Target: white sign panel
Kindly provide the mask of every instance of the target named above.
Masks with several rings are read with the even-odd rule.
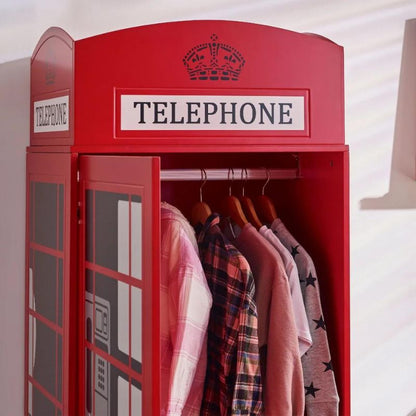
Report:
[[[48,99],[34,102],[34,132],[38,133],[48,132],[69,131],[69,95]]]
[[[173,130],[228,130],[299,131],[305,131],[305,96],[219,96],[183,95],[146,95],[120,94],[120,131]]]

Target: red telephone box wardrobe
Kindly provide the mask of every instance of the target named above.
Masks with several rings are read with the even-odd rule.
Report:
[[[31,64],[31,140],[27,158],[26,332],[25,415],[160,415],[159,281],[160,277],[160,203],[162,199],[178,207],[186,217],[199,197],[203,168],[208,178],[202,193],[213,210],[221,211],[221,202],[230,190],[239,195],[244,178],[246,194],[255,198],[269,179],[264,191],[273,201],[280,217],[313,258],[319,278],[323,308],[342,415],[350,415],[348,152],[344,139],[343,48],[322,37],[253,24],[222,21],[191,21],[152,25],[122,30],[76,41],[58,27],[47,30],[36,45]]]

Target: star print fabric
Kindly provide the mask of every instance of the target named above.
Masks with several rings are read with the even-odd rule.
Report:
[[[339,412],[339,399],[331,359],[325,323],[322,311],[318,280],[313,261],[309,255],[290,233],[280,219],[276,219],[270,227],[283,244],[291,253],[297,265],[305,307],[308,319],[313,345],[302,358],[304,380],[306,416],[337,416]]]
[[[290,290],[294,314],[298,337],[300,357],[312,346],[312,340],[309,327],[305,308],[301,291],[297,267],[295,262],[291,254],[274,233],[267,226],[263,225],[259,230],[259,232],[276,250],[283,262],[290,287]]]

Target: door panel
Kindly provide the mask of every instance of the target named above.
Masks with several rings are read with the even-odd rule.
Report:
[[[27,208],[26,249],[26,302],[25,395],[25,415],[57,415],[74,416],[74,364],[76,357],[69,353],[76,348],[76,338],[75,325],[69,321],[69,316],[75,312],[75,289],[76,277],[75,270],[76,258],[71,258],[71,236],[76,240],[76,217],[69,214],[75,213],[72,195],[76,179],[76,155],[48,153],[28,153],[27,158]]]
[[[159,158],[128,156],[81,156],[80,161],[80,179],[82,218],[81,245],[80,249],[81,257],[82,304],[80,309],[82,317],[81,350],[83,379],[80,384],[81,407],[79,413],[87,416],[138,415],[159,415],[159,266],[159,219],[160,201]]]

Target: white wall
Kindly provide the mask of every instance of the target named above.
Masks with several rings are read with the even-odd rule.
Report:
[[[6,416],[15,416],[23,414],[23,402],[22,398],[24,366],[24,269],[25,207],[25,150],[28,143],[29,129],[29,96],[30,92],[29,75],[29,59],[25,58],[8,63],[0,64],[0,190],[1,194],[0,223],[0,414]]]
[[[23,414],[24,208],[25,182],[25,147],[28,143],[29,123],[29,58],[40,35],[49,26],[61,26],[76,39],[116,29],[163,21],[200,18],[240,20],[268,24],[302,32],[315,32],[328,37],[345,47],[346,121],[346,135],[351,151],[351,276],[352,364],[352,416],[407,416],[416,405],[416,276],[414,264],[416,244],[416,183],[415,179],[416,141],[416,52],[416,22],[409,22],[404,36],[405,21],[416,16],[416,2],[400,0],[257,0],[212,0],[208,2],[183,0],[172,2],[165,0],[105,0],[73,1],[1,0],[0,7],[0,178],[2,197],[0,224],[0,411],[2,416],[15,416]],[[406,43],[402,62],[403,39]]]

